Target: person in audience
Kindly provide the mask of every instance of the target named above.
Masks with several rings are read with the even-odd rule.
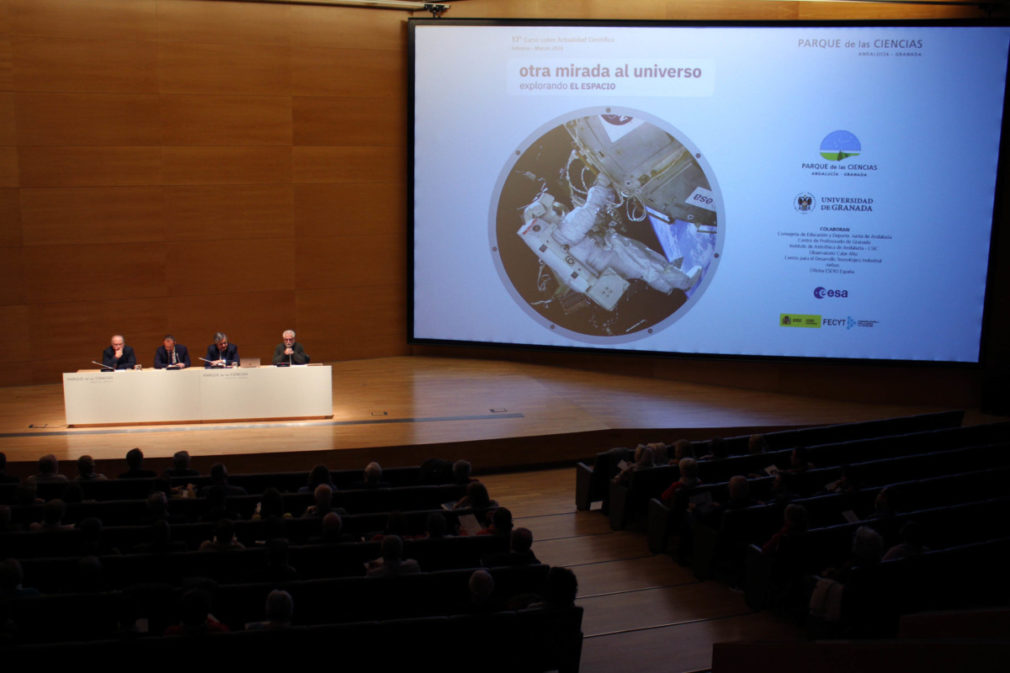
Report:
[[[463,459],[458,459],[452,465],[452,483],[465,486],[473,481],[472,475],[472,466],[470,462]]]
[[[198,493],[200,497],[206,497],[213,488],[222,488],[228,496],[248,495],[244,487],[230,484],[228,478],[228,471],[226,467],[223,463],[216,463],[211,467],[210,474],[210,483],[200,489]]]
[[[211,613],[211,594],[203,588],[192,588],[183,593],[180,605],[180,624],[166,628],[164,635],[168,636],[175,635],[197,636],[212,633],[224,633],[229,631],[227,626],[218,621]]]
[[[24,575],[22,567],[19,561],[13,558],[8,558],[0,562],[0,599],[6,600],[6,599],[30,596],[36,596],[40,594],[39,590],[34,587],[23,587]]]
[[[199,476],[199,472],[191,467],[191,457],[188,451],[182,450],[173,453],[173,458],[172,467],[165,470],[165,476],[169,478],[187,478]]]
[[[426,516],[425,533],[423,538],[428,539],[440,539],[448,536],[448,525],[445,516],[442,512],[431,512]]]
[[[909,520],[901,529],[900,534],[901,542],[887,550],[883,557],[882,561],[889,561],[922,556],[929,549],[923,544],[924,532],[923,528],[916,520]]]
[[[269,487],[263,491],[252,518],[253,520],[292,519],[291,513],[284,511],[284,501],[283,496],[277,488],[273,487]]]
[[[494,535],[502,537],[510,537],[514,525],[511,511],[504,507],[498,507],[492,514],[492,524],[478,532],[478,535]]]
[[[380,464],[376,461],[370,461],[364,469],[362,480],[351,484],[350,489],[368,489],[389,488],[390,484],[382,479],[383,474],[383,470]]]
[[[397,535],[387,535],[383,537],[381,546],[382,556],[366,564],[367,577],[389,577],[413,574],[417,574],[421,572],[420,566],[415,559],[403,559],[403,540]]]
[[[134,351],[131,346],[125,345],[124,335],[116,334],[111,337],[110,346],[105,349],[102,354],[102,362],[103,366],[111,370],[124,370],[133,369],[137,364]]]
[[[488,613],[497,612],[502,607],[498,601],[494,599],[495,582],[493,577],[487,570],[479,569],[473,572],[468,581],[469,605],[470,611],[476,613]]]
[[[79,558],[77,565],[77,583],[76,588],[79,593],[98,593],[106,591],[108,587],[105,577],[104,565],[100,559],[94,555],[89,555]]]
[[[332,504],[333,494],[333,490],[327,484],[319,484],[315,489],[313,493],[314,503],[307,507],[301,518],[321,518],[332,511],[336,511]]]
[[[268,594],[265,607],[265,621],[245,623],[245,630],[269,630],[286,628],[291,626],[293,618],[293,597],[286,591],[274,589]]]
[[[67,476],[60,473],[58,459],[52,454],[48,454],[39,458],[38,465],[38,472],[26,478],[24,483],[34,485],[44,483],[68,482]]]
[[[72,529],[72,525],[63,523],[63,520],[66,515],[66,503],[61,499],[55,498],[45,503],[43,507],[43,520],[40,522],[33,522],[30,526],[30,530],[36,532],[53,532]]]
[[[10,475],[7,472],[7,458],[5,453],[0,452],[0,484],[7,483],[17,483],[21,480],[16,476]]]
[[[752,455],[767,453],[769,449],[767,438],[762,434],[752,434],[748,439],[748,453]]]
[[[359,538],[347,533],[343,533],[343,519],[337,512],[331,511],[324,515],[321,520],[320,535],[309,538],[309,543],[335,544],[353,542],[358,541]]]
[[[7,532],[12,532],[20,529],[18,527],[13,520],[13,511],[10,505],[4,504],[0,504],[0,533]]]
[[[78,476],[76,478],[77,481],[97,481],[106,480],[106,475],[95,472],[95,464],[93,458],[89,455],[83,455],[78,458],[77,463]]]
[[[510,551],[491,554],[482,559],[482,565],[489,567],[506,566],[532,565],[541,563],[532,551],[533,536],[531,530],[521,527],[513,529],[510,538]]]
[[[695,487],[701,483],[697,476],[698,470],[698,466],[697,462],[694,458],[686,457],[680,460],[678,467],[680,476],[661,494],[661,500],[669,506],[674,506],[678,501],[683,500],[682,496],[689,490]],[[681,504],[683,509],[686,509],[687,504],[685,499]]]
[[[177,344],[173,335],[167,334],[163,339],[163,344],[157,348],[154,360],[154,368],[159,369],[183,369],[191,366],[191,363],[187,348],[183,345]]]
[[[790,504],[784,509],[783,520],[783,525],[762,547],[762,554],[775,554],[781,549],[784,540],[797,537],[807,532],[809,517],[807,510],[801,505],[797,504]]]
[[[307,484],[299,488],[299,493],[313,493],[318,485],[324,484],[330,487],[333,492],[338,491],[337,486],[333,483],[330,470],[325,464],[318,464],[313,467],[308,476]]]
[[[549,570],[545,587],[544,607],[553,608],[568,608],[574,606],[578,588],[577,578],[571,569],[558,566],[554,566]]]
[[[637,471],[653,467],[657,464],[662,464],[656,460],[654,447],[652,445],[638,444],[635,449],[634,458],[634,462],[625,464],[625,466],[613,479],[614,482],[620,484],[626,484],[630,482],[632,474]]]
[[[234,525],[232,521],[228,519],[219,519],[216,524],[214,537],[210,540],[203,541],[199,547],[199,551],[204,552],[223,552],[241,550],[245,548],[235,537],[234,532]]]
[[[472,509],[475,517],[482,524],[486,522],[487,514],[491,508],[497,507],[497,503],[491,499],[485,485],[478,481],[474,481],[467,485],[465,494],[453,507],[453,509]]]
[[[296,341],[296,334],[294,330],[288,329],[283,331],[282,336],[282,343],[276,346],[273,357],[273,365],[301,365],[310,363],[310,357],[306,354],[302,344]]]
[[[237,366],[241,365],[236,344],[229,343],[227,335],[221,331],[214,334],[214,343],[208,346],[205,361],[205,368],[215,368]]]
[[[797,475],[789,471],[779,471],[775,473],[772,486],[770,491],[771,501],[780,505],[785,505],[789,503],[800,496],[797,486]]]
[[[144,454],[139,448],[132,448],[126,455],[127,471],[118,476],[121,479],[152,479],[157,476],[154,471],[148,470],[143,468]]]

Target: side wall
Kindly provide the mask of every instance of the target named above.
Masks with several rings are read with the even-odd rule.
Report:
[[[529,358],[511,351],[406,346],[406,11],[201,0],[0,0],[0,386],[58,382],[60,373],[89,366],[114,332],[122,332],[148,365],[163,333],[170,332],[200,355],[216,330],[226,330],[245,356],[268,358],[283,328],[294,327],[317,361],[424,353]],[[452,4],[452,17],[790,20],[799,19],[980,17],[977,7],[715,0],[551,0],[466,0]],[[888,398],[926,388],[947,391],[964,405],[976,397],[980,375],[962,370],[906,370],[758,363],[678,361],[536,353],[541,361],[776,390],[825,394],[840,379],[843,395],[859,394],[866,379],[899,379],[902,389],[883,394]]]

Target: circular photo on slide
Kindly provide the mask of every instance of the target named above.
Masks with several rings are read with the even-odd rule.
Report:
[[[724,224],[721,194],[704,157],[685,136],[667,124],[639,111],[607,107],[576,111],[539,128],[511,155],[500,176],[491,203],[490,245],[501,280],[518,304],[546,329],[586,342],[620,343],[650,336],[672,325],[698,301],[711,280],[721,253]]]

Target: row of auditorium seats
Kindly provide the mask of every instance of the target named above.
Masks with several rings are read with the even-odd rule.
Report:
[[[946,428],[957,428],[962,425],[964,411],[948,411],[927,414],[878,420],[794,429],[765,433],[764,437],[770,452],[791,449],[795,447],[844,442],[860,439]],[[596,455],[592,467],[581,461],[576,467],[576,508],[582,511],[589,510],[593,502],[604,501],[603,512],[608,511],[609,483],[618,471],[617,464],[623,460],[632,461],[633,449],[611,449]],[[747,454],[749,434],[722,439],[724,451],[730,456]],[[709,441],[693,442],[694,455],[708,454]]]

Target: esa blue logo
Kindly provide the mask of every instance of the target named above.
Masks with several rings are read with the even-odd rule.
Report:
[[[829,298],[848,298],[848,290],[828,289],[818,286],[820,287],[815,288],[813,292],[815,298],[822,299],[826,297]]]

